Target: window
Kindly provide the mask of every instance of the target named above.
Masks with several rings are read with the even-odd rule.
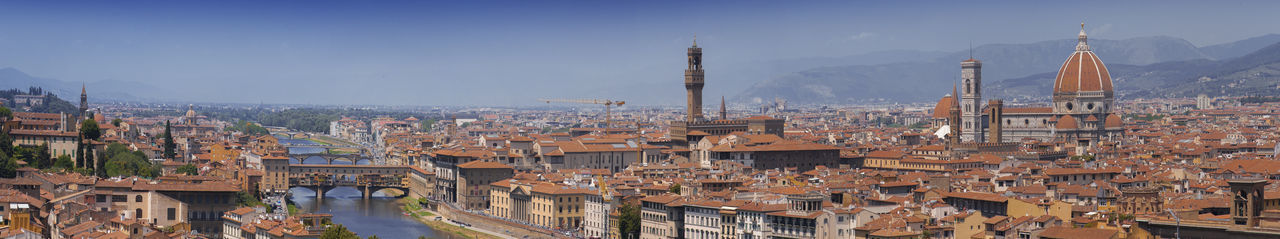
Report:
[[[142,195],[136,195],[135,198],[135,202],[142,202],[143,200],[143,199]]]
[[[176,209],[174,208],[168,208],[167,211],[167,220],[176,220]]]

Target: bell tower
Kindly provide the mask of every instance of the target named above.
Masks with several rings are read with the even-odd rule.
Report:
[[[702,49],[697,46],[695,35],[692,46],[687,50],[688,62],[688,68],[684,71],[685,79],[685,85],[687,92],[687,117],[686,121],[692,122],[704,120],[702,113],[702,91],[704,84],[704,71],[702,67]]]
[[[86,87],[83,83],[82,86],[82,93],[80,96],[80,105],[79,109],[80,113],[80,117],[83,119],[89,119],[90,117],[87,113],[88,108],[87,99],[87,94]]]
[[[968,142],[982,142],[984,137],[982,128],[981,101],[981,62],[975,59],[971,58],[961,63],[961,75],[963,90],[960,100],[963,120],[961,126],[963,130],[961,137],[962,140]]]

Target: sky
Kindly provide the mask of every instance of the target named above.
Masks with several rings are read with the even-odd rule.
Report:
[[[633,98],[628,104],[655,105],[683,103],[684,53],[695,37],[706,54],[707,95],[734,95],[750,82],[715,79],[717,69],[738,69],[755,62],[816,57],[839,57],[886,50],[960,51],[972,44],[1021,43],[1074,38],[1082,21],[1093,39],[1117,39],[1161,35],[1183,38],[1200,47],[1280,32],[1279,1],[709,1],[0,1],[0,68],[11,67],[35,76],[74,82],[125,81],[154,86],[163,92],[138,92],[134,95],[184,101],[250,103],[419,105],[531,105],[539,98]]]

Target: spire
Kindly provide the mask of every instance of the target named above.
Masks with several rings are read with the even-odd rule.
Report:
[[[725,100],[724,96],[722,96],[722,100],[720,106],[720,119],[723,120],[727,120],[727,112],[725,104]]]
[[[696,34],[695,32],[693,39],[693,43],[692,47],[696,48],[697,46],[696,38]]]
[[[1088,45],[1087,44],[1087,35],[1085,31],[1084,24],[1082,21],[1081,25],[1081,29],[1078,35],[1078,45],[1076,46],[1076,50],[1079,51],[1090,51],[1090,49]]]
[[[83,82],[82,85],[82,95],[87,95],[86,86]]]

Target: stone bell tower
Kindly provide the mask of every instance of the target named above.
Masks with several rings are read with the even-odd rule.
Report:
[[[975,59],[971,58],[961,63],[961,75],[963,91],[960,100],[962,111],[963,122],[961,126],[963,130],[961,137],[962,140],[968,142],[983,142],[982,116],[981,113],[982,109],[981,82],[981,62]]]
[[[704,71],[702,67],[702,49],[697,46],[695,37],[692,46],[687,50],[688,62],[688,68],[684,71],[685,79],[685,85],[687,92],[687,122],[703,121],[702,108],[702,91],[704,84]]]

